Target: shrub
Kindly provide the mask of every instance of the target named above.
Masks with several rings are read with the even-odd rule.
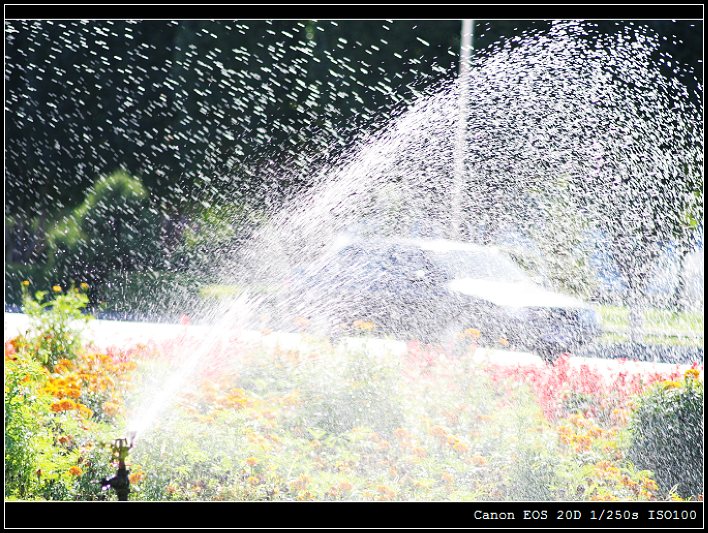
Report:
[[[53,285],[52,292],[55,296],[51,299],[46,299],[50,291],[36,291],[33,296],[28,290],[29,282],[25,281],[23,285],[23,311],[28,315],[30,322],[30,327],[25,337],[20,342],[26,344],[34,353],[36,358],[48,368],[51,368],[62,359],[72,360],[81,347],[80,322],[84,322],[92,317],[83,313],[88,301],[85,291],[88,287],[85,283],[80,289],[72,288],[65,292],[60,285]]]
[[[660,384],[641,397],[639,404],[633,415],[631,427],[632,437],[630,457],[638,467],[652,470],[663,492],[676,492],[683,497],[694,496],[703,493],[703,464],[704,442],[703,409],[703,382],[698,379],[698,369],[687,370],[683,381],[667,381]]]

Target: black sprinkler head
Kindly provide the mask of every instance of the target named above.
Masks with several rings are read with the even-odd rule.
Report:
[[[111,488],[115,490],[119,501],[127,501],[130,490],[129,472],[126,467],[125,462],[129,451],[132,447],[136,435],[130,434],[129,438],[120,438],[115,440],[112,445],[113,459],[118,461],[118,468],[116,474],[110,478],[105,478],[100,481],[101,485],[105,489]]]

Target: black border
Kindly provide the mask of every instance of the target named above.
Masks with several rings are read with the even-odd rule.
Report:
[[[5,502],[6,528],[96,529],[105,528],[133,529],[138,528],[292,528],[296,527],[319,528],[480,528],[488,529],[509,528],[529,529],[536,528],[551,529],[606,528],[687,529],[702,528],[704,520],[704,502],[550,502],[546,503],[532,502],[462,502],[406,503],[392,502],[332,503],[320,502],[195,502],[191,503],[147,502]],[[507,518],[483,519],[481,513],[506,513]],[[659,511],[669,511],[669,518],[659,518]],[[680,519],[682,511],[696,519]]]
[[[427,4],[408,5],[404,4],[345,4],[341,5],[313,4],[298,5],[278,4],[118,4],[92,5],[70,4],[61,5],[48,4],[5,4],[5,19],[247,19],[347,19],[352,20],[375,19],[412,19],[443,20],[468,18],[477,19],[611,19],[638,20],[663,19],[686,19],[703,20],[704,4],[564,4],[485,4],[481,5]]]

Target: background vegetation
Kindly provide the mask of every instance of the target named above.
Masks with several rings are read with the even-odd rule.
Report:
[[[18,281],[29,277],[38,282],[90,281],[92,304],[117,296],[116,291],[104,290],[111,280],[132,278],[133,271],[181,286],[194,282],[190,277],[182,284],[177,278],[192,267],[208,278],[208,265],[197,265],[205,250],[227,247],[246,237],[262,209],[308,186],[307,181],[270,183],[262,170],[270,165],[299,165],[306,159],[331,157],[353,133],[367,129],[434,81],[456,77],[459,59],[460,21],[242,21],[67,21],[9,21],[6,26],[6,302],[19,304]],[[663,52],[694,69],[698,80],[686,80],[691,98],[702,79],[702,27],[698,21],[641,21],[659,35]],[[518,36],[550,25],[549,21],[476,21],[475,48],[484,48],[504,37]],[[596,21],[598,31],[613,32],[628,22]],[[130,288],[141,283],[130,283],[123,302],[110,302],[115,309],[137,299]]]

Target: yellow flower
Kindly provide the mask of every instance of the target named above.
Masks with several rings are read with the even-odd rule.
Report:
[[[223,402],[226,406],[231,407],[238,409],[246,407],[249,403],[245,390],[240,388],[234,388],[230,392]]]
[[[314,498],[314,494],[310,491],[308,490],[298,491],[296,498],[298,501],[302,501],[313,500]]]
[[[80,288],[84,290],[87,290],[89,287],[88,283],[84,282],[83,281],[80,285]]]
[[[663,382],[663,387],[666,389],[675,389],[680,388],[682,384],[677,381],[673,380],[671,381],[667,381]]]
[[[254,486],[259,484],[260,482],[259,478],[255,476],[249,476],[246,481],[251,485]]]
[[[26,287],[30,285],[30,281],[28,280],[23,280],[22,283],[22,285]]]
[[[78,404],[77,407],[79,412],[83,417],[87,418],[91,418],[93,415],[93,411],[89,408],[86,406],[82,404]]]
[[[698,379],[700,375],[700,371],[696,368],[687,369],[684,375],[686,379],[693,379],[698,380]]]
[[[481,336],[481,332],[479,329],[473,328],[468,328],[463,331],[464,335],[473,339],[477,339]]]
[[[468,451],[469,449],[467,445],[461,441],[457,440],[452,446],[454,450],[460,453],[464,453]]]
[[[82,475],[83,473],[82,469],[78,466],[73,466],[69,468],[68,473],[73,476],[77,477]]]
[[[250,466],[254,466],[258,464],[259,462],[257,458],[255,457],[250,457],[246,459],[246,463]]]
[[[361,331],[373,331],[376,327],[374,323],[370,321],[358,320],[357,320],[353,322],[353,326]]]
[[[52,288],[53,292],[58,293],[62,291],[62,287],[59,285],[53,285]]]

